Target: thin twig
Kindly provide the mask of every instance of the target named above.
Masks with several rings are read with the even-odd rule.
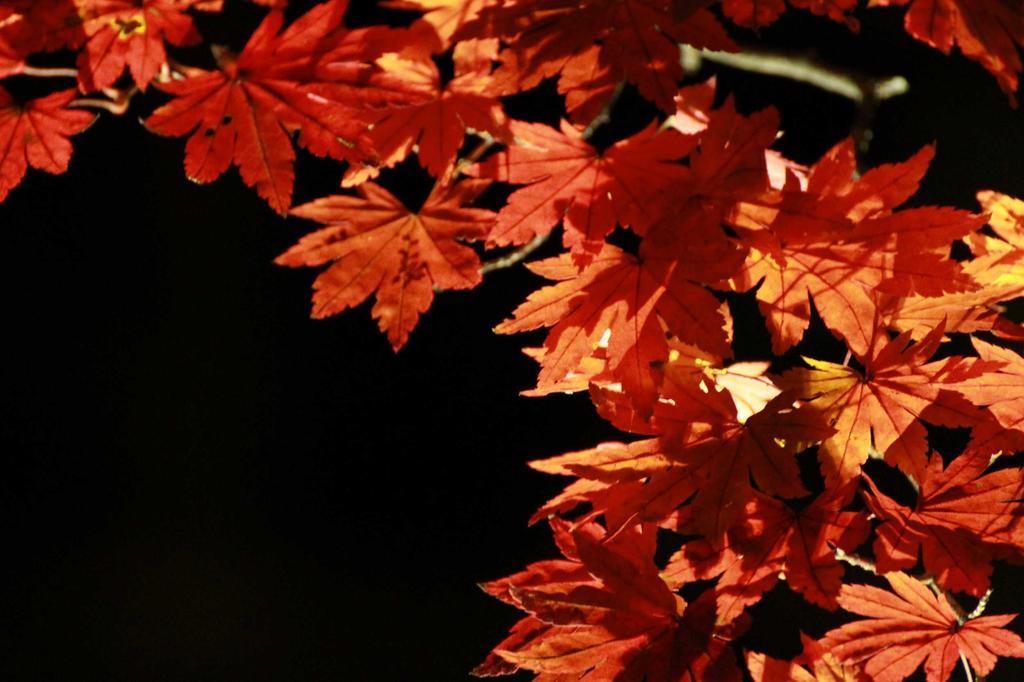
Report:
[[[835,558],[848,564],[877,575],[878,573],[875,563],[871,560],[854,553],[848,553],[837,546],[834,550]]]
[[[139,92],[138,88],[134,85],[122,91],[116,90],[105,90],[103,94],[108,94],[111,98],[110,100],[95,98],[78,98],[70,102],[67,106],[72,107],[99,109],[119,116],[125,114],[129,108],[133,97]]]
[[[117,102],[96,98],[80,98],[68,103],[67,107],[98,109],[116,115],[123,115],[127,110],[128,106],[126,102]]]
[[[54,78],[72,78],[77,79],[79,75],[77,69],[53,67],[37,67],[29,65],[25,65],[20,71],[20,75],[33,77]]]
[[[450,180],[454,180],[465,171],[465,169],[480,159],[487,150],[496,143],[496,139],[489,133],[485,131],[475,131],[477,135],[481,138],[479,143],[466,157],[459,159],[452,172]]]
[[[549,239],[552,233],[547,232],[535,237],[528,243],[506,255],[484,263],[480,269],[481,275],[485,275],[493,271],[507,268],[517,264],[526,258]]]

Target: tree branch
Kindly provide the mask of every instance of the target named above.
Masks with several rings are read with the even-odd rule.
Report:
[[[681,59],[684,69],[689,72],[699,71],[704,60],[745,71],[784,78],[806,84],[851,100],[857,107],[857,113],[851,133],[856,143],[859,166],[864,166],[864,158],[873,136],[872,126],[879,103],[909,92],[909,82],[902,76],[877,77],[849,69],[841,69],[821,62],[808,56],[754,48],[744,48],[738,53],[719,52],[706,49],[699,50],[687,45],[682,45]]]
[[[880,102],[906,93],[909,89],[908,81],[900,75],[878,78],[851,70],[843,70],[823,63],[806,56],[747,47],[737,53],[719,52],[706,49],[699,50],[690,46],[683,45],[683,63],[688,71],[697,71],[704,60],[745,71],[784,78],[808,84],[828,92],[839,95],[859,104],[869,100]]]

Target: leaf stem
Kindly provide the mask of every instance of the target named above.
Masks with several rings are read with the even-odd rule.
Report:
[[[961,651],[959,657],[964,669],[967,680],[967,682],[975,682],[971,668],[968,662],[964,653]]]

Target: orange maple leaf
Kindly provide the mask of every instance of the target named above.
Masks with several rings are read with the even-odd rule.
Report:
[[[910,569],[917,565],[919,550],[923,557],[924,567],[945,588],[980,596],[988,589],[994,555],[1020,555],[1024,547],[1024,506],[1020,501],[1024,493],[1024,471],[1016,468],[983,474],[991,459],[985,450],[972,450],[957,458],[943,471],[941,455],[934,454],[920,481],[918,498],[913,510],[905,507],[881,492],[869,476],[863,475],[871,491],[864,495],[870,507],[882,522],[873,545],[879,571]]]
[[[563,120],[560,132],[543,124],[515,122],[511,126],[516,144],[469,169],[469,174],[527,186],[512,192],[488,241],[497,246],[525,243],[536,236],[547,234],[564,218],[564,241],[574,252],[594,254],[618,223],[642,234],[668,212],[671,204],[667,192],[674,182],[686,177],[684,167],[676,163],[690,152],[696,140],[671,130],[659,131],[653,123],[642,131],[600,152],[587,143],[580,132]]]
[[[608,369],[614,379],[622,382],[642,410],[649,411],[657,397],[657,368],[668,359],[668,348],[663,325],[681,340],[722,356],[730,355],[725,319],[714,296],[694,280],[700,273],[687,265],[671,260],[653,258],[639,259],[610,244],[605,245],[592,262],[574,276],[535,292],[513,312],[513,317],[494,328],[500,333],[514,333],[545,327],[551,328],[544,345],[538,384],[539,390],[560,382],[600,346],[606,345]],[[558,259],[564,270],[571,272],[570,255]],[[727,245],[724,257],[729,260]]]
[[[1024,434],[1024,358],[1012,350],[972,337],[972,343],[981,360],[977,364],[982,371],[956,382],[955,389],[975,404],[986,406],[987,411],[994,417],[1000,429],[1010,435],[1015,433],[1018,438]],[[1001,436],[997,429],[995,433],[986,433],[987,437],[995,439]]]
[[[500,53],[501,65],[495,73],[502,95],[534,87],[542,80],[560,73],[579,55],[590,50],[595,43],[601,47],[596,60],[610,67],[637,86],[641,94],[667,112],[672,112],[677,83],[684,76],[679,58],[678,43],[721,50],[735,50],[734,45],[709,10],[699,9],[678,21],[671,16],[670,0],[524,0],[516,3],[501,3],[480,10],[478,18],[464,25],[454,38],[502,37],[509,45]]]
[[[805,358],[811,369],[793,369],[783,376],[781,384],[793,390],[823,414],[837,432],[819,447],[819,458],[828,485],[846,481],[858,475],[872,448],[910,476],[920,479],[924,472],[927,452],[926,431],[920,419],[944,426],[971,426],[979,421],[980,412],[956,393],[961,382],[984,372],[986,366],[957,356],[929,363],[943,337],[945,327],[941,325],[920,341],[912,345],[909,331],[890,341],[879,329],[867,355],[855,354],[864,366],[864,371],[841,364]]]
[[[481,9],[498,4],[498,0],[385,0],[381,5],[390,8],[424,12],[424,16],[419,21],[429,24],[435,30],[440,41],[439,48],[446,49],[450,46],[453,34],[462,28],[464,24],[475,19]]]
[[[866,515],[860,512],[842,511],[853,498],[854,486],[849,485],[836,489],[828,490],[802,509],[793,509],[780,501],[756,492],[746,505],[738,521],[724,536],[699,539],[687,543],[671,557],[662,574],[667,583],[675,587],[698,580],[707,580],[719,576],[715,587],[719,622],[730,622],[774,587],[784,571],[786,583],[810,602],[830,610],[837,609],[836,597],[841,587],[844,570],[835,557],[835,547],[851,552],[864,541],[870,530]],[[695,527],[691,509],[676,520],[676,529],[686,534]]]
[[[453,53],[455,77],[442,87],[439,69],[430,58],[416,47],[410,48],[411,54],[389,53],[376,60],[382,70],[401,82],[413,85],[422,96],[417,102],[405,106],[384,108],[366,116],[372,127],[367,134],[379,158],[379,162],[350,168],[343,181],[343,186],[354,186],[379,174],[380,168],[393,166],[405,159],[416,147],[418,161],[433,177],[442,178],[449,171],[464,140],[467,127],[487,132],[503,142],[510,139],[509,125],[500,102],[489,90],[491,61],[497,49],[497,40],[463,41],[456,45]]]
[[[1016,615],[983,616],[961,622],[944,596],[933,594],[923,583],[901,572],[884,575],[893,592],[866,585],[844,585],[837,600],[844,609],[869,618],[844,625],[827,633],[820,643],[823,650],[828,651],[842,662],[863,663],[865,672],[875,682],[900,682],[912,674],[923,662],[928,682],[945,682],[959,664],[961,654],[969,661],[976,674],[984,676],[991,672],[1000,656],[1024,657],[1024,645],[1019,636],[1004,628]]]
[[[292,214],[329,225],[304,237],[293,247],[276,259],[277,263],[294,267],[322,265],[334,261],[314,282],[313,317],[325,317],[357,305],[375,292],[377,298],[372,313],[396,351],[403,346],[421,314],[429,308],[436,290],[472,288],[481,281],[479,258],[473,250],[458,242],[483,238],[493,221],[493,212],[483,209],[466,207],[487,185],[489,181],[471,180],[451,186],[437,185],[422,207],[416,212],[411,211],[385,189],[373,183],[365,183],[358,188],[360,197],[330,196],[293,208]]]
[[[728,643],[746,623],[729,628],[716,627],[713,599],[708,595],[688,604],[662,581],[653,562],[654,527],[638,527],[608,539],[597,524],[585,524],[571,534],[563,523],[552,524],[566,561],[537,562],[515,576],[483,585],[484,590],[531,614],[514,627],[512,632],[473,673],[480,675],[510,674],[521,668],[541,674],[543,679],[566,675],[598,679],[647,680],[651,682],[695,682],[712,679],[722,682],[739,682],[742,677]]]
[[[854,180],[855,161],[850,141],[835,147],[812,168],[806,189],[791,181],[777,199],[740,201],[730,221],[742,231],[741,238],[752,246],[745,269],[730,282],[735,289],[745,291],[759,285],[756,295],[772,336],[772,351],[779,355],[801,339],[810,322],[810,298],[828,328],[860,356],[867,353],[875,333],[874,324],[881,294],[938,296],[944,293],[970,291],[978,286],[959,264],[946,257],[951,242],[980,228],[985,218],[950,208],[926,207],[892,211],[914,193],[933,155],[928,146],[906,162],[881,166]]]
[[[790,661],[779,660],[757,652],[748,652],[746,656],[747,666],[754,682],[870,682],[859,664],[840,663],[829,651],[823,649],[818,642],[801,633],[801,640],[804,646],[803,652],[796,660]],[[809,665],[809,670],[800,664]]]

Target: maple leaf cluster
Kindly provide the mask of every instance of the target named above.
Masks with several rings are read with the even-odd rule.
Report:
[[[557,533],[594,533],[619,555],[573,555],[565,538],[557,540],[567,559],[581,563],[602,594],[587,598],[613,612],[597,620],[585,610],[554,613],[532,597],[539,589],[575,604],[576,582],[541,564],[484,588],[530,614],[476,671],[484,676],[520,669],[598,679],[742,679],[735,656],[705,645],[706,660],[660,653],[662,630],[640,642],[633,630],[619,630],[640,594],[622,594],[602,578],[623,560],[638,563],[652,586],[635,586],[642,594],[710,585],[666,627],[683,628],[689,608],[710,611],[696,640],[720,644],[743,634],[749,608],[782,581],[812,605],[869,617],[831,631],[793,663],[748,653],[748,669],[755,679],[906,679],[923,661],[929,682],[947,680],[962,656],[978,675],[990,673],[998,656],[1024,656],[1024,642],[1004,627],[1013,616],[966,617],[953,595],[985,598],[995,561],[1024,559],[1024,470],[1011,462],[1023,434],[1020,374],[1024,359],[1005,344],[1021,340],[1021,328],[1001,315],[998,303],[1020,296],[1024,202],[995,192],[979,192],[983,214],[943,207],[899,208],[916,191],[934,153],[927,147],[908,160],[857,174],[853,142],[841,142],[809,169],[787,161],[768,149],[779,133],[773,111],[740,116],[729,101],[698,117],[705,125],[682,145],[677,139],[684,101],[699,94],[684,88],[676,117],[609,149],[602,159],[613,170],[615,155],[655,133],[667,138],[653,147],[663,154],[687,154],[688,164],[634,186],[650,189],[641,218],[617,206],[615,186],[599,192],[608,207],[582,216],[612,216],[596,229],[572,218],[573,203],[565,202],[565,255],[531,264],[533,271],[555,282],[531,295],[496,331],[508,333],[548,328],[543,347],[530,351],[541,367],[533,395],[588,390],[600,414],[624,432],[645,436],[533,462],[538,471],[574,478],[565,490],[540,508],[531,521],[550,519]],[[772,341],[773,362],[735,362],[729,302],[739,295],[756,298]],[[795,356],[794,350],[817,317],[846,351],[833,359]],[[512,148],[478,164],[476,174],[514,180],[536,152]],[[967,447],[947,458],[930,450],[927,426],[970,429]],[[916,490],[916,501],[899,501],[870,475],[865,464],[873,456],[882,472],[902,473]],[[850,558],[888,581],[892,591],[848,582]],[[604,240],[614,225],[629,225],[641,239],[631,253]],[[664,563],[652,563],[657,540],[680,548]],[[514,192],[501,215],[526,216]],[[665,162],[653,154],[648,162],[622,165],[647,171]],[[971,251],[967,258],[951,258],[954,242]],[[555,171],[534,184],[552,183]],[[558,146],[557,159],[572,158]]]
[[[566,229],[569,252],[531,267],[555,283],[534,293],[497,331],[549,328],[544,346],[531,352],[542,367],[533,395],[588,390],[600,414],[621,430],[646,438],[610,443],[530,463],[537,470],[574,479],[531,519],[549,519],[565,560],[543,561],[484,589],[528,613],[476,672],[488,676],[526,669],[554,679],[742,680],[737,656],[723,647],[749,627],[748,609],[783,582],[812,605],[866,616],[807,642],[802,658],[784,662],[749,651],[745,661],[754,680],[835,679],[903,680],[923,663],[929,682],[948,680],[962,659],[980,676],[991,672],[999,656],[1024,656],[1024,642],[1005,627],[1014,616],[967,616],[954,595],[986,599],[995,561],[1024,559],[1024,472],[1012,457],[1024,436],[1021,383],[1024,358],[1004,344],[1021,340],[1021,329],[999,314],[998,302],[1021,296],[1018,245],[1024,233],[1024,202],[989,191],[978,194],[985,215],[939,207],[897,208],[915,192],[933,153],[927,148],[906,162],[876,168],[856,178],[852,144],[844,141],[809,169],[787,164],[784,181],[772,183],[774,114],[738,115],[728,103],[707,115],[707,126],[694,140],[687,171],[672,181],[671,206],[645,229],[635,254],[607,244],[589,249]],[[779,373],[769,371],[781,362],[733,362],[729,302],[737,293],[757,297],[776,352],[799,365]],[[845,359],[794,358],[793,349],[812,323],[812,308],[845,350]],[[960,453],[930,452],[927,425],[970,429],[970,439]],[[917,499],[901,501],[866,468],[871,457],[888,480],[899,471],[914,487]],[[848,581],[856,572],[845,561],[885,578],[891,591]],[[950,259],[952,242],[969,245],[973,258]],[[654,563],[655,549],[663,545],[679,547],[666,562]],[[682,603],[677,590],[702,590],[691,604]],[[515,169],[510,149],[493,167]],[[580,549],[596,542],[601,552]]]
[[[115,98],[102,107],[122,114],[133,95],[155,89],[174,98],[145,117],[146,128],[162,136],[186,136],[185,173],[193,182],[210,183],[233,166],[274,210],[285,215],[292,209],[296,147],[349,164],[342,185],[357,188],[413,155],[438,184],[424,208],[397,206],[384,190],[359,190],[365,212],[404,210],[410,218],[399,227],[351,220],[320,201],[292,211],[328,225],[279,258],[281,264],[318,266],[333,263],[315,283],[314,316],[326,316],[376,296],[375,316],[397,350],[439,289],[474,287],[476,260],[455,242],[480,240],[488,248],[521,244],[561,224],[576,266],[585,265],[617,225],[644,236],[667,211],[666,197],[690,174],[689,186],[706,185],[689,200],[725,205],[730,189],[712,187],[736,169],[714,169],[713,151],[697,149],[688,169],[684,166],[714,91],[677,96],[683,74],[678,44],[721,50],[737,49],[722,21],[753,29],[773,23],[791,5],[858,29],[855,0],[392,0],[381,5],[421,15],[409,26],[346,27],[347,0],[324,1],[285,26],[286,0],[250,0],[272,8],[239,52],[213,44],[214,68],[190,67],[170,57],[174,50],[203,44],[196,17],[222,12],[224,0],[0,0],[0,79],[24,75],[74,75],[77,87],[20,102],[0,86],[0,117],[7,142],[0,158],[0,201],[22,181],[28,166],[58,174],[67,168],[73,150],[69,139],[93,122],[94,92]],[[1012,99],[1022,67],[1017,48],[1024,40],[1024,17],[1004,0],[913,0],[905,15],[908,32],[947,53],[954,44],[990,70]],[[672,118],[682,135],[661,134],[656,125],[603,151],[588,145],[586,137],[626,83]],[[508,97],[534,88],[546,79],[555,79],[567,116],[560,129],[508,118],[503,105]],[[520,186],[494,222],[479,208],[452,221],[419,219],[442,205],[446,213],[480,194],[483,185],[454,189],[464,172]],[[807,305],[787,294],[774,314],[781,345],[806,321]],[[456,161],[469,135],[507,146],[506,152],[472,168]],[[75,70],[41,68],[30,63],[44,53],[69,50],[75,54]],[[701,309],[704,349],[722,353],[717,314]],[[693,286],[675,313],[688,315],[710,301]],[[941,277],[920,275],[911,293],[932,294]],[[741,280],[753,285],[773,256],[750,264]],[[773,156],[772,173],[785,184],[785,161]],[[450,54],[453,74],[443,75],[437,58]],[[671,296],[660,298],[659,316],[668,321]],[[787,284],[769,276],[762,294]],[[870,6],[907,4],[907,0],[871,0]],[[623,347],[616,345],[614,363],[621,366]],[[686,268],[675,267],[677,279],[686,279]],[[826,296],[820,281],[811,293]],[[447,252],[462,254],[453,262],[444,258]],[[714,222],[714,209],[699,217]],[[653,263],[637,276],[647,279]],[[374,264],[364,272],[355,262]]]
[[[214,45],[206,67],[184,65],[170,53],[203,42],[195,17],[222,11],[220,0],[0,0],[0,77],[69,74],[29,63],[44,52],[72,51],[76,86],[21,103],[0,87],[0,200],[22,181],[28,166],[55,173],[67,170],[72,137],[92,124],[97,103],[111,112],[140,93],[159,92],[144,125],[158,136],[185,137],[185,173],[195,183],[213,182],[233,166],[272,210],[321,225],[276,259],[281,265],[323,267],[313,286],[313,316],[329,316],[373,298],[372,315],[397,351],[440,291],[471,288],[482,282],[482,250],[512,249],[512,261],[557,232],[564,251],[527,266],[550,283],[533,292],[495,331],[505,334],[546,330],[541,347],[527,349],[541,369],[530,395],[588,391],[600,415],[630,437],[531,463],[539,471],[572,478],[532,519],[549,523],[563,558],[540,561],[483,588],[527,614],[474,672],[482,676],[532,671],[542,680],[740,680],[742,665],[759,680],[903,680],[923,664],[929,682],[946,681],[960,662],[985,676],[1002,656],[1024,656],[1024,642],[1006,628],[1012,615],[981,615],[997,562],[1024,560],[1024,472],[1012,458],[1024,442],[1024,358],[1015,350],[1024,330],[1005,316],[1003,303],[1024,295],[1024,201],[989,190],[978,193],[980,211],[904,204],[914,195],[935,153],[929,146],[905,161],[860,172],[853,141],[841,141],[810,167],[791,161],[772,148],[781,131],[776,111],[743,112],[710,81],[686,83],[678,46],[736,50],[727,25],[760,28],[793,6],[858,29],[855,0],[391,0],[383,6],[416,15],[404,25],[346,26],[347,1],[329,0],[286,22],[285,2],[275,0],[240,51]],[[1024,11],[1006,0],[871,0],[870,6],[905,5],[909,34],[948,53],[953,45],[986,68],[1012,99],[1018,84]],[[750,608],[782,583],[815,607],[864,616],[805,642],[800,657],[786,662],[733,644],[750,626]],[[296,148],[344,163],[340,193],[293,206]],[[650,124],[605,146],[593,140],[625,89],[652,104]],[[732,314],[742,301],[756,302],[770,338],[770,357],[738,361]],[[565,117],[555,126],[509,116],[508,101],[547,82],[563,97]],[[387,187],[393,168],[417,163],[434,183],[422,206],[407,206]],[[933,452],[928,431],[940,426],[970,433],[961,452]],[[805,336],[825,329],[838,353],[804,358]],[[484,206],[481,197],[493,186],[508,196]],[[915,492],[911,498],[890,484],[901,476]],[[965,613],[961,598],[981,599],[977,613]]]

